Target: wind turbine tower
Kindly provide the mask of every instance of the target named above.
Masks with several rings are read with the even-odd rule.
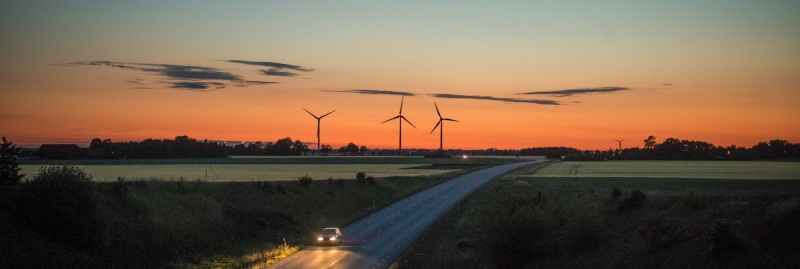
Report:
[[[416,127],[402,115],[402,110],[403,106],[404,96],[401,99],[401,104],[400,108],[399,115],[396,116],[385,121],[381,122],[381,124],[397,119],[399,122],[399,155],[403,156],[402,151],[402,122],[405,121],[409,124],[416,129]]]
[[[622,150],[621,149],[621,144],[623,140],[624,142],[625,138],[624,138],[620,140],[613,139],[619,143],[618,149]]]
[[[330,112],[318,117],[304,108],[302,109],[312,116],[317,119],[318,123],[317,128],[317,153],[319,156],[320,152],[320,125],[321,119],[330,114],[336,111],[336,110]]]
[[[458,120],[447,118],[443,118],[441,115],[435,102],[434,102],[437,113],[439,117],[439,120],[436,125],[432,130],[430,133],[431,133],[436,130],[435,129],[441,125],[440,130],[440,151],[443,151],[443,121],[450,121],[459,122]]]

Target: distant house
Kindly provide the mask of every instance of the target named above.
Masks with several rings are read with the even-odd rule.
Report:
[[[85,154],[83,152],[76,144],[43,144],[40,148],[31,154],[31,156],[41,159],[78,159],[85,158]]]

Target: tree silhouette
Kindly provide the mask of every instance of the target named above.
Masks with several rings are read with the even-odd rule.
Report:
[[[12,142],[7,141],[5,137],[2,137],[2,144],[0,144],[0,186],[5,187],[13,187],[20,183],[20,181],[24,174],[19,174],[20,168],[18,167],[19,163],[17,158],[19,150]]]

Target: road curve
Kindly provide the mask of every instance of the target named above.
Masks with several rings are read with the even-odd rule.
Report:
[[[405,198],[371,214],[347,226],[342,228],[343,240],[341,246],[315,246],[307,247],[269,268],[386,268],[394,262],[405,249],[446,212],[479,186],[496,177],[511,170],[527,165],[544,162],[544,160],[534,161],[510,164],[493,167],[463,175]]]

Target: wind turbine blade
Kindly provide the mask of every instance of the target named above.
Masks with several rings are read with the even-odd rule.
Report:
[[[432,130],[430,133],[431,133],[432,135],[433,131],[435,131],[438,126],[439,128],[440,123],[441,125],[442,120],[438,121],[436,125]]]
[[[304,108],[302,109],[304,110],[309,114],[313,116],[315,118],[319,119],[319,117],[318,117]]]
[[[401,104],[400,108],[399,113],[401,116],[403,107],[404,96],[402,96],[401,99]]]
[[[397,116],[396,116],[385,121],[381,122],[381,124],[383,123],[388,122],[395,119],[403,117],[399,115]]]
[[[437,114],[440,118],[441,119],[442,117],[439,110],[438,111],[438,107],[434,101],[434,103],[436,108]]]
[[[448,118],[444,118],[440,120],[454,121],[455,122],[460,122],[460,121],[453,119]]]
[[[336,111],[335,109],[334,111],[332,111],[319,117],[320,119]]]
[[[397,116],[399,117],[403,120],[404,120],[408,123],[413,127],[416,129],[416,127],[409,121],[403,116],[401,115]]]

